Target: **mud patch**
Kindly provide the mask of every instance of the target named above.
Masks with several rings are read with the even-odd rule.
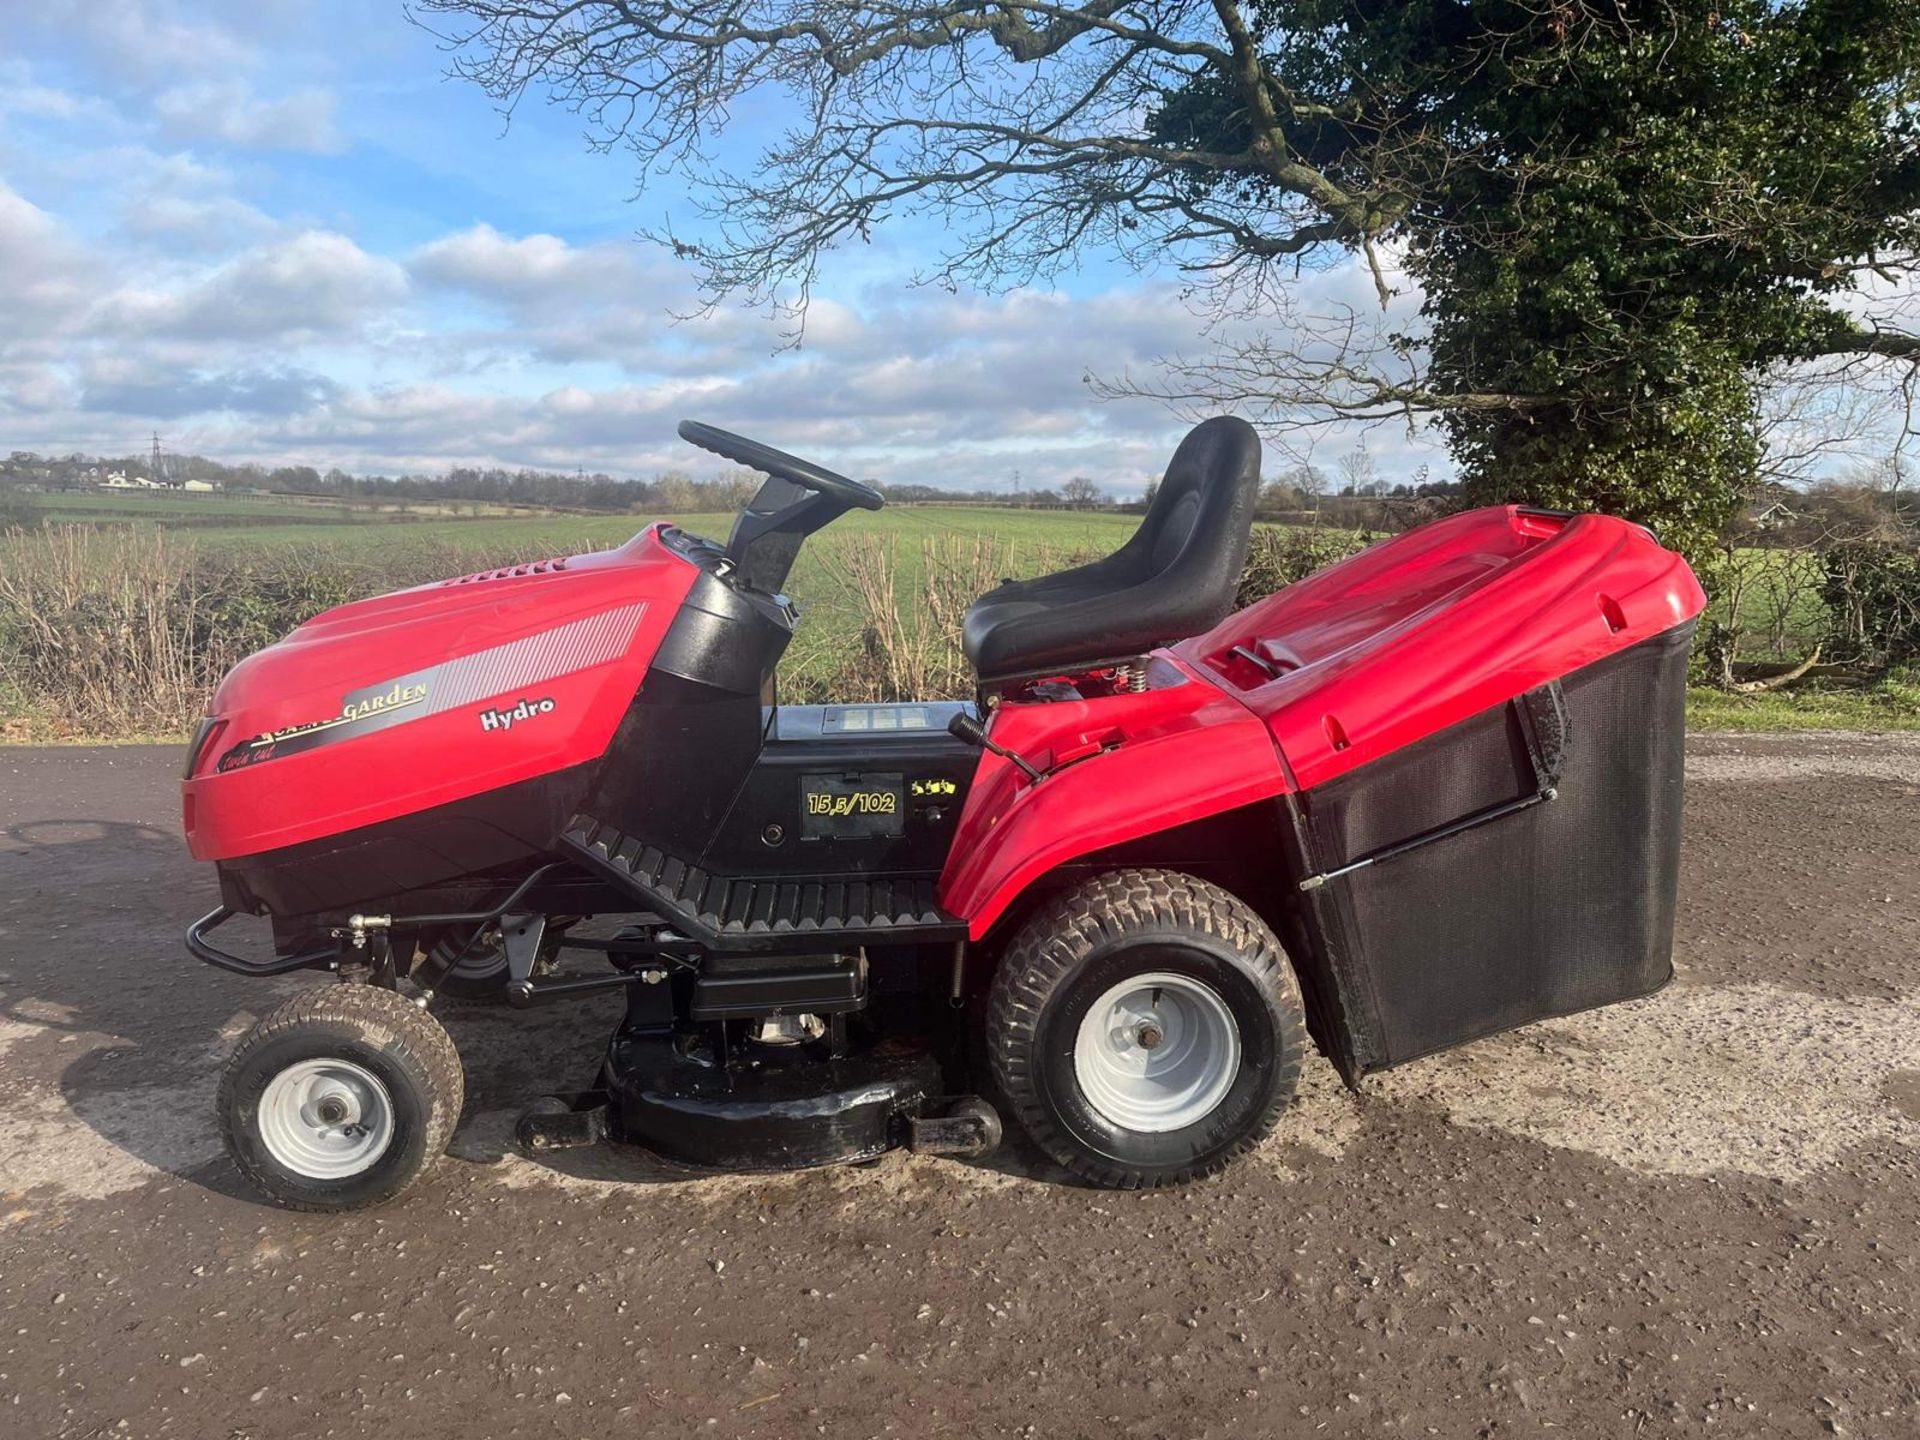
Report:
[[[1362,1098],[1347,1092],[1323,1058],[1310,1057],[1294,1104],[1252,1162],[1283,1179],[1299,1178],[1347,1152],[1364,1133],[1368,1108],[1381,1104],[1435,1107],[1455,1124],[1513,1134],[1557,1149],[1593,1154],[1636,1172],[1702,1176],[1724,1171],[1794,1181],[1833,1164],[1846,1148],[1878,1140],[1920,1145],[1920,991],[1890,1001],[1818,997],[1766,984],[1720,987],[1680,984],[1647,1000],[1544,1023],[1459,1049],[1368,1081]],[[50,1075],[17,1083],[0,1117],[0,1171],[11,1194],[45,1191],[76,1199],[102,1198],[206,1165],[221,1154],[211,1108],[214,1075],[231,1036],[251,1018],[238,1014],[166,1084],[125,1086],[71,1095]],[[1045,1161],[1011,1146],[985,1164],[896,1155],[875,1166],[808,1175],[713,1176],[683,1170],[624,1147],[603,1147],[532,1158],[519,1153],[512,1136],[518,1109],[494,1105],[469,1115],[449,1151],[479,1184],[590,1196],[625,1187],[666,1184],[679,1202],[731,1204],[744,1195],[868,1198],[934,1188],[986,1191],[1052,1186],[1060,1178]],[[47,1025],[0,1017],[0,1062],[30,1039],[57,1035],[60,1052],[77,1058],[127,1041],[59,1028],[57,1009],[16,1001],[15,1014],[38,1013]]]
[[[73,1097],[61,1091],[56,1076],[38,1075],[13,1081],[0,1112],[0,1186],[8,1196],[47,1192],[73,1200],[99,1199],[138,1188],[154,1180],[187,1173],[219,1157],[222,1149],[212,1117],[212,1078],[222,1050],[216,1045],[190,1057],[189,1078],[179,1083],[119,1087]],[[127,1046],[128,1041],[101,1034],[0,1018],[0,1061],[28,1041],[56,1034],[57,1053],[76,1061],[98,1050]],[[16,1002],[15,1013],[35,1012],[37,1001]],[[51,1018],[65,1007],[43,1006],[37,1010]]]
[[[68,1199],[93,1200],[140,1188],[150,1182],[187,1172],[218,1158],[222,1147],[211,1125],[210,1097],[202,1086],[163,1086],[122,1092],[72,1107],[58,1094],[37,1094],[14,1100],[0,1115],[0,1168],[8,1194],[23,1196],[48,1189]],[[141,1154],[126,1147],[138,1144]]]
[[[1908,1070],[1896,1070],[1887,1077],[1884,1088],[1887,1098],[1902,1115],[1916,1122],[1920,1122],[1920,1071]]]

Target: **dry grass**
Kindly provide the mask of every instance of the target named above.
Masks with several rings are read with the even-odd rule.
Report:
[[[158,532],[106,536],[79,529],[58,528],[6,537],[0,567],[0,676],[33,720],[53,732],[101,735],[179,730],[203,703],[208,681],[231,657],[208,653],[206,613],[210,598],[188,551]]]
[[[0,533],[0,736],[17,739],[109,739],[182,734],[192,728],[225,671],[323,609],[371,594],[550,553],[544,543],[515,554],[428,542],[367,558],[350,545],[320,544],[246,550],[203,546],[181,533],[131,527],[57,527]],[[1082,553],[999,536],[961,533],[914,537],[880,532],[819,540],[812,614],[782,669],[784,695],[794,701],[879,700],[966,695],[973,683],[958,642],[966,604],[1007,576],[1030,575],[1080,562]]]
[[[971,695],[975,682],[960,643],[962,619],[969,603],[1007,578],[1041,574],[1082,563],[1091,556],[984,534],[959,534],[921,538],[917,544],[892,535],[858,534],[834,539],[826,568],[838,590],[828,602],[843,620],[851,616],[853,626],[824,627],[801,640],[783,671],[782,694],[796,702],[884,702],[897,700],[962,698]]]
[[[403,572],[393,564],[354,563],[351,551],[338,547],[289,547],[266,554],[208,553],[177,533],[134,527],[56,527],[0,533],[0,728],[16,738],[116,738],[190,731],[220,678],[240,659],[277,639],[314,614],[345,601],[477,567],[472,556],[434,545],[411,556]]]
[[[181,735],[191,729],[225,671],[314,614],[346,601],[460,573],[561,552],[551,538],[528,533],[517,547],[491,543],[479,549],[418,535],[405,547],[372,550],[335,542],[244,548],[198,543],[186,534],[135,527],[54,527],[0,532],[0,738],[29,740]],[[1006,577],[1024,577],[1070,567],[1092,557],[1088,551],[1019,535],[956,531],[936,535],[875,531],[815,537],[800,590],[809,614],[781,668],[783,698],[796,703],[966,697],[974,684],[958,640],[965,606]],[[1348,530],[1257,529],[1242,582],[1242,604],[1359,549],[1369,537]],[[1733,605],[1749,636],[1777,653],[1794,651],[1805,608],[1821,600],[1805,570],[1775,561],[1757,572]],[[1845,697],[1828,685],[1794,703],[1825,723],[1916,724],[1911,671],[1858,700],[1866,708],[1851,722],[1828,715]],[[1721,724],[1780,711],[1740,696]]]

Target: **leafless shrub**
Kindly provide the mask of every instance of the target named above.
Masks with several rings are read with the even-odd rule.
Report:
[[[974,678],[961,646],[961,625],[967,605],[1006,578],[1044,573],[1082,563],[1091,556],[1043,545],[1025,545],[993,535],[960,535],[922,539],[914,551],[894,536],[858,534],[830,540],[827,573],[836,577],[835,591],[826,601],[854,623],[820,627],[820,637],[797,647],[783,673],[783,695],[790,700],[819,703],[961,698],[972,693]]]
[[[1370,532],[1310,526],[1262,526],[1254,530],[1246,562],[1242,571],[1236,604],[1243,607],[1361,550],[1378,538]]]
[[[14,714],[13,729],[32,735],[95,737],[182,733],[192,727],[222,675],[247,654],[273,642],[321,610],[362,597],[520,558],[490,554],[483,560],[457,547],[427,544],[379,561],[360,560],[341,546],[320,545],[207,551],[176,532],[130,527],[56,526],[0,534],[0,706]]]
[[[1823,591],[1830,619],[1830,633],[1836,652],[1872,670],[1883,670],[1920,660],[1920,547],[1870,542],[1850,542],[1833,547],[1823,556],[1825,571]]]
[[[203,649],[207,628],[200,622],[209,597],[194,568],[191,548],[156,531],[129,531],[107,534],[58,527],[41,532],[16,532],[0,540],[0,675],[41,729],[89,735],[177,731],[203,700],[206,674],[222,663]]]

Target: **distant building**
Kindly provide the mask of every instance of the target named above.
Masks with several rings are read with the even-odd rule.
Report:
[[[216,487],[209,481],[198,479],[188,479],[183,482],[181,487],[184,491],[198,493],[206,493],[214,491]]]
[[[1778,481],[1769,481],[1763,483],[1747,505],[1744,516],[1748,525],[1757,530],[1770,531],[1787,526],[1799,519],[1799,512],[1806,500],[1801,493]]]

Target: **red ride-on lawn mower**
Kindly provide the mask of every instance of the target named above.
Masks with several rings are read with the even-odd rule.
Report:
[[[192,743],[183,790],[192,853],[218,864],[224,903],[187,932],[196,957],[246,974],[317,968],[338,976],[261,1020],[228,1061],[217,1103],[228,1149],[245,1175],[285,1204],[343,1210],[394,1197],[443,1149],[462,1108],[461,1062],[428,1006],[437,994],[501,998],[518,1007],[614,987],[628,1000],[593,1089],[535,1103],[518,1128],[532,1148],[621,1140],[695,1168],[774,1169],[871,1158],[892,1147],[977,1153],[999,1138],[998,1104],[1059,1164],[1100,1186],[1154,1186],[1215,1172],[1266,1135],[1289,1100],[1311,1036],[1348,1080],[1481,1035],[1652,991],[1667,979],[1680,831],[1684,666],[1702,594],[1686,564],[1642,528],[1606,517],[1503,507],[1462,513],[1406,533],[1230,615],[1259,485],[1259,443],[1242,421],[1202,423],[1178,449],[1138,531],[1106,560],[989,592],[968,610],[962,638],[979,680],[974,702],[781,706],[774,671],[800,616],[781,589],[805,536],[883,497],[869,487],[739,436],[688,422],[685,439],[770,477],[720,544],[656,523],[619,549],[461,577],[332,609],[234,669]],[[277,957],[254,962],[214,947],[209,934],[240,912],[271,917]]]

